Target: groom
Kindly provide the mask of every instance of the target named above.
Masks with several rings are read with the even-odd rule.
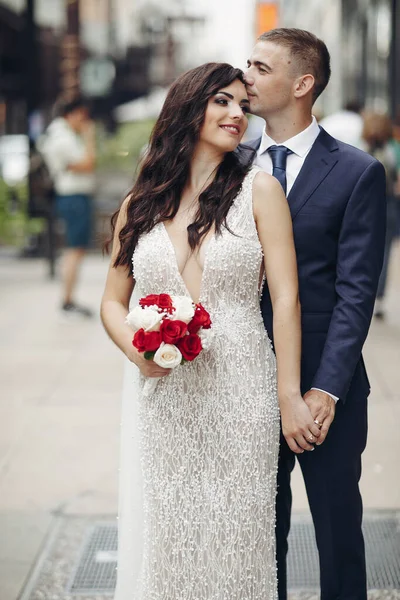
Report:
[[[385,174],[381,164],[362,151],[337,141],[320,128],[312,114],[312,105],[327,85],[330,75],[330,56],[325,44],[311,33],[296,29],[276,29],[260,36],[248,62],[246,80],[251,112],[265,119],[266,127],[261,138],[251,144],[257,152],[255,163],[278,178],[287,196],[292,216],[298,263],[300,299],[302,307],[302,394],[314,420],[321,430],[314,452],[305,451],[296,441],[303,426],[299,419],[289,428],[284,425],[279,461],[277,507],[277,548],[279,600],[287,600],[286,568],[287,540],[290,527],[291,500],[290,477],[297,455],[304,478],[315,529],[320,562],[321,600],[367,600],[364,542],[361,528],[362,503],[358,485],[361,473],[361,457],[367,438],[367,398],[370,390],[361,351],[369,329],[383,256],[385,229]],[[261,305],[265,326],[272,336],[272,308],[268,289],[264,289]]]

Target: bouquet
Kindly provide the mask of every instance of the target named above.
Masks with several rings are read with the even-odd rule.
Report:
[[[210,315],[200,303],[196,304],[189,298],[185,296],[171,296],[167,294],[151,294],[139,300],[139,304],[127,316],[126,321],[135,332],[132,343],[139,352],[143,353],[146,360],[152,360],[163,368],[172,369],[187,362],[193,361],[204,348],[205,351],[209,347],[211,322]],[[143,389],[143,396],[149,396],[155,391],[159,378],[148,378]]]

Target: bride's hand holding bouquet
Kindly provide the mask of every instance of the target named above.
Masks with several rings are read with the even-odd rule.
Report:
[[[183,296],[171,296],[167,294],[151,294],[140,300],[138,305],[127,315],[126,321],[135,332],[132,342],[133,347],[136,351],[136,357],[134,361],[144,376],[148,378],[143,389],[144,396],[149,396],[155,391],[159,378],[164,377],[169,374],[171,370],[186,362],[190,362],[196,358],[203,349],[207,349],[209,340],[209,330],[211,326],[210,315],[201,304],[195,304],[190,298]]]

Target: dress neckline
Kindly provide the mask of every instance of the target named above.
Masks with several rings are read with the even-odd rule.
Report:
[[[204,265],[200,282],[199,299],[196,301],[190,293],[183,277],[179,269],[175,247],[167,230],[163,221],[162,220],[159,224],[162,231],[167,241],[168,247],[170,248],[173,260],[174,269],[178,279],[180,282],[186,296],[190,298],[194,304],[202,303],[204,299],[204,293],[205,291],[204,287],[205,277],[207,273],[207,269],[208,257],[210,246],[214,241],[216,237],[215,233],[211,236],[204,249]]]

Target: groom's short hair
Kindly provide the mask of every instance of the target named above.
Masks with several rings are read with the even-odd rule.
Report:
[[[313,96],[314,102],[323,91],[327,85],[329,81],[331,73],[330,62],[330,55],[325,43],[312,33],[305,30],[294,28],[277,28],[264,33],[258,38],[258,41],[264,41],[273,43],[288,48],[292,57],[294,66],[298,75],[313,74],[315,81]]]

